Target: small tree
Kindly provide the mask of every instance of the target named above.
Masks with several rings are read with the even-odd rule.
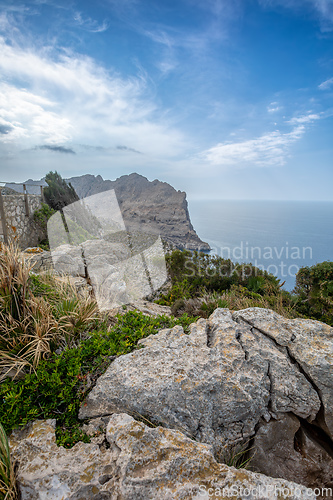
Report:
[[[47,203],[52,209],[61,211],[66,206],[79,200],[79,197],[76,192],[72,185],[67,183],[61,176],[58,172],[51,172],[46,175],[45,180],[47,182],[48,186],[44,188],[44,196]]]
[[[66,212],[66,218],[63,209],[67,206],[71,205],[76,202],[80,201],[80,199],[72,185],[64,180],[58,172],[49,172],[45,178],[48,186],[44,188],[44,194],[45,200],[51,209],[60,212],[65,229],[68,234],[69,243],[74,243],[68,224],[70,225],[75,234],[81,227],[92,237],[99,237],[101,226],[99,221],[83,203],[77,203]]]

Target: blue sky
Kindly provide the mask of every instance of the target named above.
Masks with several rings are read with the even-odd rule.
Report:
[[[333,0],[100,0],[90,1],[36,0],[27,2],[0,0],[0,180],[22,181],[28,178],[39,179],[50,170],[57,170],[65,177],[90,173],[111,179],[136,171],[152,180],[158,178],[188,192],[188,198],[333,200]]]

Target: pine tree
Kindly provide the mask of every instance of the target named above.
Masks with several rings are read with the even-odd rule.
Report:
[[[46,175],[45,180],[47,182],[48,186],[44,188],[44,194],[45,200],[49,206],[53,209],[62,211],[64,207],[79,200],[79,197],[71,184],[67,184],[65,180],[61,176],[58,172],[51,172]]]

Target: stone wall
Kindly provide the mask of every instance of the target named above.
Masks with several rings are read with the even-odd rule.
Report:
[[[9,239],[16,237],[20,247],[24,249],[28,247],[38,245],[39,231],[34,221],[33,217],[34,211],[41,208],[41,196],[37,195],[28,195],[29,215],[26,215],[25,196],[17,193],[16,195],[2,195],[6,223]],[[3,236],[0,237],[3,241]]]

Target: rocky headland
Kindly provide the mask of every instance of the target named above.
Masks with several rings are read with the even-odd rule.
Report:
[[[131,232],[158,235],[173,247],[192,250],[206,251],[210,250],[209,245],[198,237],[191,223],[186,197],[186,193],[175,189],[169,184],[158,180],[150,181],[143,176],[136,173],[125,175],[113,181],[104,179],[99,175],[95,176],[90,174],[83,175],[66,179],[67,182],[72,184],[80,199],[110,190],[114,190],[127,231]],[[40,194],[40,184],[46,185],[44,178],[38,181],[26,180],[27,192],[31,194]],[[5,188],[17,192],[22,192],[22,185],[8,183]]]
[[[199,238],[191,224],[185,192],[175,190],[170,184],[158,180],[150,181],[143,176],[136,173],[122,176],[114,181],[104,180],[100,175],[96,176],[88,174],[67,179],[72,185],[81,199],[108,190],[114,190],[117,198],[127,231],[141,231],[149,234],[160,234],[161,238],[178,248],[186,248],[192,250],[209,250],[209,245]]]

